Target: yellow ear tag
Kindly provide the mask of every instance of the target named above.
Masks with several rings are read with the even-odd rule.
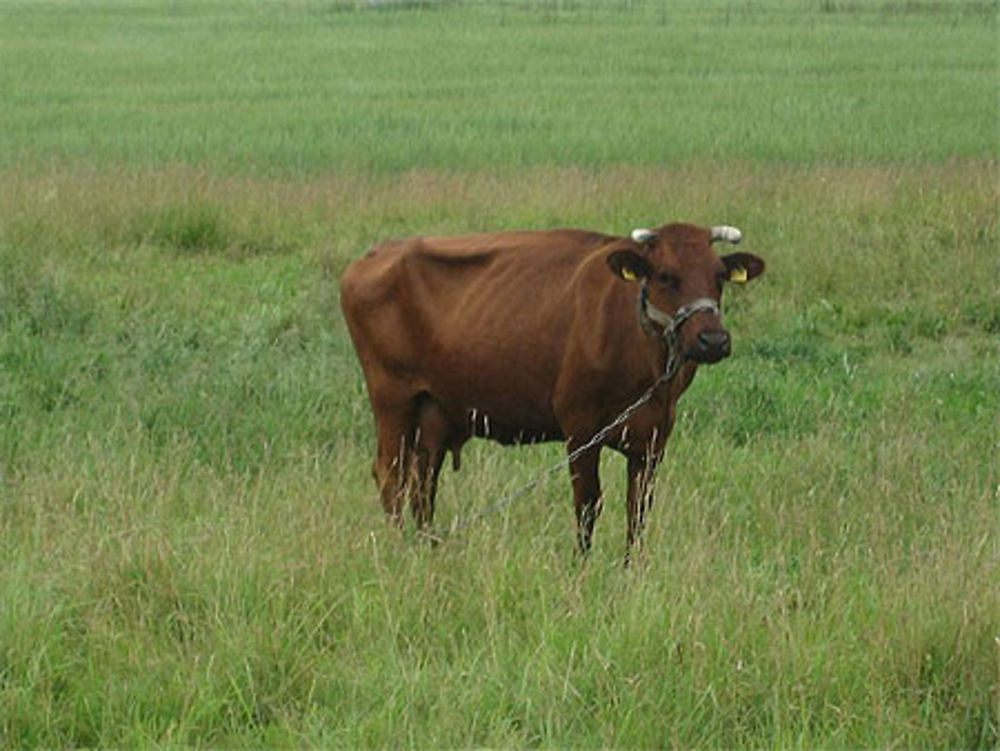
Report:
[[[731,282],[740,283],[745,283],[748,278],[748,271],[743,267],[735,267],[730,270],[729,279]]]
[[[635,273],[631,269],[627,267],[622,267],[620,272],[623,279],[627,281],[632,282],[636,281],[637,277]]]

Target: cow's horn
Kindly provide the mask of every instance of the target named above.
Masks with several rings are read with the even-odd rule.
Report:
[[[637,228],[632,231],[631,235],[631,239],[637,243],[644,244],[651,242],[657,237],[656,233],[648,229],[642,228]]]
[[[732,244],[737,244],[741,242],[742,238],[742,234],[739,229],[731,226],[723,225],[711,227],[711,238],[712,242],[723,240]]]

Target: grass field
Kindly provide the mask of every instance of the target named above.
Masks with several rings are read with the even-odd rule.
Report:
[[[996,2],[553,2],[267,3],[3,2],[0,17],[0,747],[131,746],[432,747],[1000,747],[1000,277]],[[460,473],[444,472],[439,525],[470,524],[436,549],[385,526],[369,474],[374,437],[362,381],[339,312],[336,282],[347,263],[376,239],[399,234],[567,225],[617,231],[678,219],[738,225],[769,270],[756,284],[726,293],[734,357],[702,372],[682,402],[639,565],[624,571],[623,462],[606,457],[607,503],[588,562],[576,559],[568,477],[559,473],[502,511],[475,516],[560,458],[559,445],[517,449],[470,443]]]
[[[679,163],[703,159],[779,161],[785,163],[946,160],[996,154],[997,5],[995,1],[685,0],[561,0],[417,3],[431,10],[374,10],[350,12],[354,2],[175,3],[168,9],[151,0],[77,3],[8,0],[0,5],[0,75],[5,105],[0,114],[0,166],[76,162],[129,168],[178,161],[241,174],[319,174],[329,171],[381,172],[425,168],[461,170],[545,165],[596,167]]]

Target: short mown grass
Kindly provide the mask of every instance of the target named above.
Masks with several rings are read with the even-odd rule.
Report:
[[[681,164],[701,159],[815,164],[866,161],[942,161],[996,154],[997,5],[994,1],[884,2],[682,0],[446,2],[326,2],[181,4],[167,10],[152,0],[107,0],[78,7],[64,3],[6,2],[0,9],[0,167],[84,162],[99,166],[211,165],[216,172],[264,175],[320,175],[333,171],[397,173],[416,168],[467,170],[538,166]]]

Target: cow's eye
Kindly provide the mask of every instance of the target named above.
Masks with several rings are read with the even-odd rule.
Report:
[[[658,276],[658,281],[664,285],[673,288],[678,288],[680,285],[680,281],[678,277],[668,272],[661,272]]]

